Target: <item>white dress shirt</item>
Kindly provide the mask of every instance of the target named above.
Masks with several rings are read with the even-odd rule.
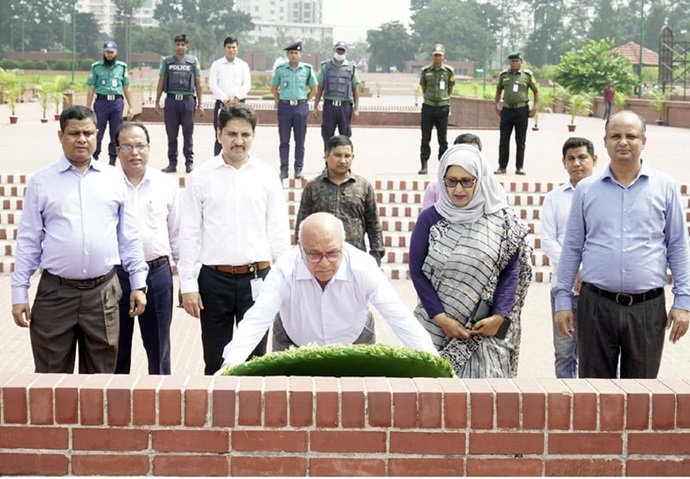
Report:
[[[236,57],[231,63],[224,57],[212,62],[209,75],[209,85],[216,99],[223,102],[236,96],[238,100],[246,99],[251,87],[251,79],[249,66],[246,62]]]
[[[405,346],[438,355],[429,335],[399,298],[392,286],[370,255],[350,245],[345,242],[341,265],[324,289],[309,271],[303,261],[299,246],[293,247],[292,251],[279,259],[267,276],[254,306],[249,309],[240,323],[232,341],[226,347],[223,355],[227,364],[233,365],[244,362],[274,321],[275,316],[279,311],[285,329],[291,340],[299,346],[315,343],[320,345],[353,343],[363,331],[367,318],[367,304],[372,304],[389,324]]]
[[[145,259],[149,261],[164,256],[171,258],[176,264],[179,260],[178,238],[179,234],[179,184],[176,177],[173,178],[153,168],[147,168],[143,179],[138,185],[134,186],[122,171],[124,180],[127,186],[126,203],[133,211],[137,219],[138,229],[142,240]]]
[[[557,282],[557,274],[558,264],[561,253],[561,248],[565,238],[566,226],[575,188],[569,180],[568,182],[552,190],[546,195],[542,206],[541,223],[541,234],[542,250],[547,254],[552,268],[552,272],[550,286],[554,288]]]
[[[287,205],[278,173],[262,160],[251,158],[239,169],[224,163],[221,154],[194,169],[186,178],[186,187],[180,207],[181,216],[179,245],[180,259],[178,266],[182,293],[197,292],[198,287],[195,269],[197,262],[208,265],[228,265],[239,266],[262,261],[274,261],[290,249],[290,235]]]

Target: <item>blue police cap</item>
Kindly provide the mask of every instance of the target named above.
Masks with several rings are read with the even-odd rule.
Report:
[[[288,45],[284,48],[284,51],[292,51],[290,50],[302,51],[303,42],[301,41],[297,41]]]
[[[347,50],[348,48],[347,43],[343,41],[338,41],[334,46],[334,50],[340,49]]]
[[[105,50],[110,50],[115,51],[118,49],[117,45],[114,41],[110,40],[109,40],[104,43],[103,48]]]

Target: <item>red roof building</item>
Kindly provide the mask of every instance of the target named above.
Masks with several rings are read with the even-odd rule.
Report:
[[[639,45],[636,43],[631,41],[615,48],[613,50],[621,52],[624,56],[630,60],[634,66],[637,66],[639,62]],[[642,62],[643,66],[658,66],[659,62],[659,54],[647,48],[642,48]]]

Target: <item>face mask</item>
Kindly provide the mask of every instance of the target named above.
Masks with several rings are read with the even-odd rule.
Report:
[[[342,55],[337,53],[334,53],[334,56],[333,56],[336,61],[344,61],[346,57],[346,55]]]

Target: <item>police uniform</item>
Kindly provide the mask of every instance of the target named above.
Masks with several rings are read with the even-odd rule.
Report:
[[[355,64],[344,58],[339,65],[335,59],[322,62],[317,78],[319,85],[323,85],[323,94],[324,102],[322,116],[321,132],[325,148],[329,139],[334,135],[337,126],[339,134],[349,137],[351,136],[351,125],[353,109],[356,105],[354,87],[360,83]],[[334,50],[341,49],[347,50],[347,44],[341,41],[335,44]],[[314,108],[318,108],[318,98]]]
[[[181,125],[183,136],[183,153],[187,170],[191,171],[193,160],[193,141],[194,121],[196,108],[195,85],[195,78],[201,75],[200,65],[196,57],[187,54],[182,58],[173,55],[165,58],[161,64],[160,76],[165,78],[163,91],[167,94],[164,105],[164,119],[168,141],[168,157],[169,165],[164,171],[170,170],[175,171],[178,160],[178,133]]]
[[[278,122],[280,142],[279,150],[281,178],[286,178],[289,167],[290,133],[294,129],[295,147],[295,159],[294,163],[295,177],[300,178],[304,163],[305,149],[304,145],[306,134],[309,110],[308,99],[309,90],[318,84],[311,65],[300,61],[295,68],[291,68],[289,61],[276,67],[272,80],[271,85],[279,90],[278,113]],[[288,51],[293,50],[302,51],[302,42],[298,41],[287,46],[284,50]]]
[[[102,141],[107,124],[109,127],[110,142],[108,148],[110,163],[114,164],[116,156],[115,133],[123,119],[124,105],[124,87],[128,86],[131,81],[129,77],[126,63],[118,60],[111,66],[107,66],[103,60],[92,63],[87,81],[87,85],[94,88],[96,97],[93,107],[97,117],[97,124],[98,128],[96,149],[92,157],[97,160],[100,154]],[[103,50],[117,51],[117,44],[112,41],[106,41]]]
[[[532,90],[536,98],[538,91],[535,78],[531,71],[522,69],[514,72],[509,69],[501,71],[498,81],[497,97],[503,92],[503,107],[501,111],[500,119],[499,166],[496,174],[505,174],[510,154],[510,138],[514,127],[515,129],[516,153],[516,174],[524,175],[524,156],[529,115],[530,111],[528,90]],[[509,54],[508,59],[522,59],[520,51]]]
[[[439,160],[448,147],[447,134],[450,94],[455,82],[454,69],[443,63],[438,69],[432,64],[422,68],[419,84],[423,87],[424,96],[421,117],[421,125],[422,135],[420,151],[421,169],[418,173],[427,174],[427,165],[431,152],[430,145],[432,130],[435,125],[439,147],[438,154]],[[433,49],[432,55],[445,53],[444,45],[436,44]]]

